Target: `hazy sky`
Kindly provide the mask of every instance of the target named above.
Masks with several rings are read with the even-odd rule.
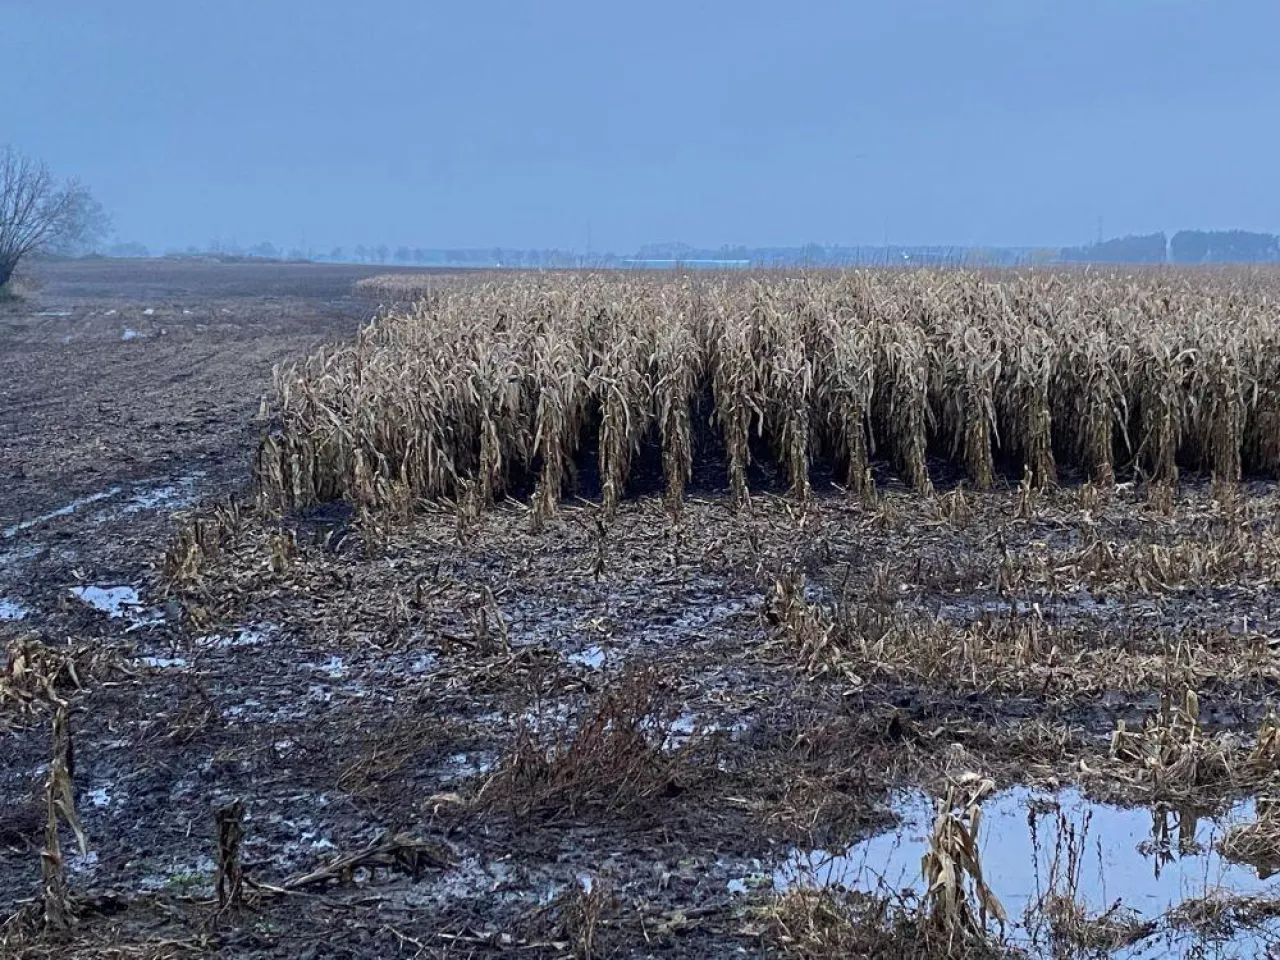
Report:
[[[118,236],[160,247],[227,239],[313,245],[586,247],[627,251],[643,243],[679,240],[697,244],[902,243],[1059,244],[1092,240],[1101,217],[1107,235],[1189,227],[1280,230],[1280,5],[1273,0],[970,0],[615,3],[608,0],[286,2],[282,0],[0,0],[0,138],[86,181],[115,216]]]

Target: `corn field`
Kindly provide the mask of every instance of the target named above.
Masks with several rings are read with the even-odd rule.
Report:
[[[257,479],[262,498],[280,508],[344,499],[366,509],[410,510],[416,501],[443,499],[488,506],[527,480],[537,522],[554,514],[585,451],[594,452],[605,516],[615,513],[641,450],[659,452],[668,509],[678,515],[696,457],[712,437],[733,499],[747,501],[752,457],[773,459],[798,499],[811,496],[811,467],[824,463],[852,496],[866,493],[877,460],[918,491],[931,489],[930,469],[962,470],[972,488],[986,489],[1005,476],[1044,486],[1064,475],[1111,484],[1119,473],[1170,483],[1185,469],[1235,481],[1246,471],[1280,475],[1280,280],[1264,273],[1156,272],[1122,275],[868,271],[839,275],[709,277],[528,275],[449,287],[377,317],[350,344],[326,348],[275,373],[276,427],[258,449]]]

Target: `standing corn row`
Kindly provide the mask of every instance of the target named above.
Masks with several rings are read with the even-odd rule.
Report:
[[[581,450],[596,448],[604,516],[612,516],[626,495],[634,458],[650,442],[660,447],[667,508],[676,516],[693,472],[695,450],[723,448],[723,467],[734,502],[747,503],[752,456],[773,456],[798,499],[810,497],[812,463],[826,459],[855,493],[868,483],[873,457],[883,456],[914,489],[930,489],[931,457],[961,466],[978,489],[1001,483],[1001,472],[1021,469],[1041,484],[1074,467],[1102,484],[1131,468],[1154,480],[1173,481],[1181,469],[1203,470],[1234,481],[1252,469],[1280,473],[1280,284],[1269,274],[1002,274],[864,272],[790,277],[518,276],[509,281],[457,285],[365,326],[351,345],[327,348],[275,372],[275,423],[259,449],[254,471],[263,502],[281,510],[341,498],[365,508],[404,511],[415,501],[464,496],[490,505],[524,477],[532,481],[534,523],[550,518],[584,466]]]

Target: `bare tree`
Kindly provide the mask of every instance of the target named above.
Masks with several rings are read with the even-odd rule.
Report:
[[[79,252],[108,233],[110,225],[109,218],[87,188],[74,179],[58,181],[43,162],[20,154],[9,146],[0,146],[0,288],[7,284],[21,260],[30,254]]]

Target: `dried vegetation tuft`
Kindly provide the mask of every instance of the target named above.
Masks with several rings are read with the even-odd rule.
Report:
[[[509,749],[475,796],[476,808],[506,812],[518,818],[545,821],[584,819],[612,815],[640,816],[658,802],[675,797],[691,785],[705,738],[676,728],[679,709],[661,675],[653,669],[637,669],[628,672],[594,698],[576,721],[541,723],[527,716],[521,720]]]

